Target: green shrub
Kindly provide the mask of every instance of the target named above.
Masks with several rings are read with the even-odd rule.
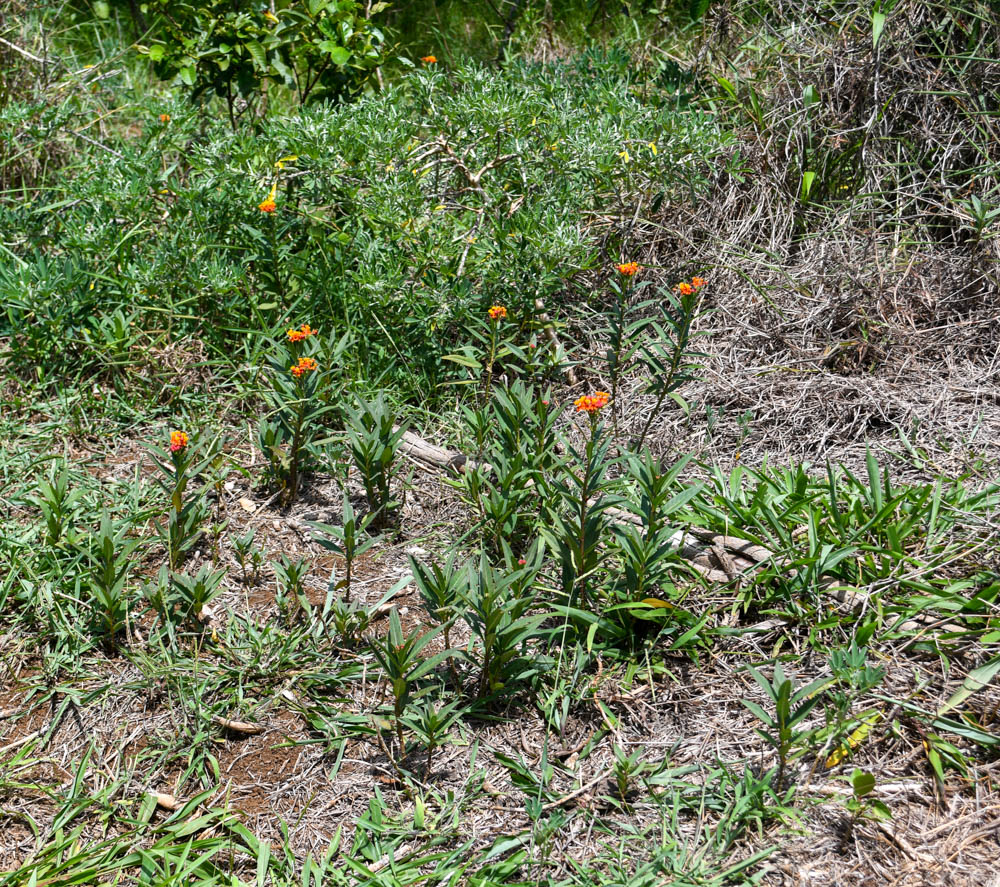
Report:
[[[636,200],[689,203],[707,188],[712,166],[726,142],[709,115],[663,108],[652,89],[644,100],[618,66],[588,64],[514,65],[505,72],[470,66],[446,75],[430,68],[413,73],[385,93],[347,105],[317,104],[233,134],[225,122],[184,105],[147,102],[132,125],[137,134],[110,134],[104,149],[82,144],[78,162],[51,175],[47,197],[39,201],[9,197],[0,204],[0,227],[21,232],[12,261],[0,265],[0,335],[12,336],[7,360],[21,374],[135,374],[120,360],[121,342],[106,347],[93,331],[94,320],[121,310],[135,336],[149,334],[135,361],[148,361],[157,347],[184,346],[196,335],[209,356],[235,362],[256,361],[262,336],[274,337],[299,316],[331,333],[355,333],[355,344],[344,356],[344,372],[434,403],[443,382],[463,377],[465,370],[440,358],[461,342],[471,313],[481,317],[493,302],[510,306],[509,336],[523,348],[540,327],[536,297],[555,315],[578,274],[603,262],[600,249],[617,250]],[[257,208],[273,192],[274,212]]]
[[[197,2],[154,0],[146,5],[153,18],[150,43],[139,48],[153,61],[156,72],[162,78],[191,88],[194,98],[210,90],[225,100],[230,123],[235,128],[238,115],[253,107],[266,94],[268,82],[283,84],[300,104],[323,99],[338,99],[358,92],[382,60],[382,32],[370,22],[359,3],[336,0],[280,0],[271,9],[258,2],[223,0],[201,0]],[[378,12],[386,5],[380,2],[366,11],[368,16]]]

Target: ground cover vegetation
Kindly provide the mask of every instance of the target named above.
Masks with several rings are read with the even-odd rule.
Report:
[[[990,2],[949,2],[421,3],[9,0],[0,18],[0,885],[485,885],[990,884],[998,857],[1000,400],[996,397],[1000,239],[1000,24]]]

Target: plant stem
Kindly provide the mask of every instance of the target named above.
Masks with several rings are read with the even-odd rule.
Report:
[[[591,434],[586,447],[584,475],[581,486],[580,514],[577,559],[578,580],[581,573],[584,574],[580,584],[580,600],[582,604],[586,604],[587,598],[587,585],[585,564],[586,554],[586,523],[590,493],[589,489],[594,442],[596,430],[596,419],[591,415]]]
[[[491,337],[488,361],[487,362],[484,392],[484,407],[489,401],[489,395],[492,387],[493,367],[495,359],[496,350],[497,328],[497,321],[490,320],[491,332]]]
[[[296,498],[299,479],[298,464],[299,449],[301,445],[303,420],[305,409],[305,399],[301,381],[298,385],[300,397],[296,410],[296,421],[290,450],[289,477],[286,504],[290,504]]]

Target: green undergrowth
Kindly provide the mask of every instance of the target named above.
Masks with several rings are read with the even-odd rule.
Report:
[[[667,98],[638,94],[626,57],[596,54],[560,65],[515,64],[503,72],[468,66],[451,72],[416,71],[381,95],[348,105],[306,108],[297,116],[268,118],[235,134],[219,119],[179,101],[144,101],[121,108],[119,124],[98,146],[83,144],[69,164],[34,188],[8,193],[0,205],[3,227],[20,233],[0,271],[1,333],[9,337],[5,365],[20,377],[50,383],[98,376],[118,380],[141,371],[162,349],[203,347],[201,363],[247,364],[258,356],[261,337],[302,316],[325,333],[350,336],[345,358],[356,381],[369,380],[432,404],[451,375],[440,357],[473,316],[495,301],[510,303],[526,336],[540,328],[534,299],[549,299],[554,312],[574,287],[574,278],[600,261],[593,221],[605,212],[623,213],[640,195],[659,203],[696,200],[727,139],[707,115],[674,110]],[[277,209],[269,215],[258,208],[274,189]]]
[[[48,729],[4,762],[0,793],[29,792],[49,798],[57,813],[48,826],[24,816],[35,836],[35,851],[0,884],[81,883],[81,879],[192,877],[199,883],[417,883],[516,883],[728,884],[750,882],[774,846],[758,849],[762,836],[801,822],[820,783],[842,776],[867,747],[919,730],[929,771],[939,783],[958,782],[996,751],[997,739],[972,704],[1000,663],[971,653],[996,643],[997,575],[987,562],[998,492],[972,478],[900,484],[872,453],[861,476],[842,468],[723,468],[682,459],[671,465],[620,447],[598,408],[573,420],[546,395],[520,384],[492,387],[466,419],[485,431],[478,466],[449,481],[464,506],[464,535],[444,546],[434,530],[419,531],[440,553],[411,555],[408,574],[377,598],[359,599],[350,570],[359,552],[412,532],[395,508],[408,481],[395,471],[396,445],[388,439],[388,499],[373,479],[366,509],[356,515],[345,492],[342,518],[314,526],[315,538],[339,556],[320,602],[305,591],[317,567],[310,551],[269,557],[221,511],[226,477],[244,469],[207,427],[170,451],[152,446],[119,481],[100,481],[71,459],[12,451],[4,456],[4,497],[15,509],[0,546],[2,627],[19,641],[8,656],[41,662],[41,678],[29,682],[22,712],[54,710]],[[264,722],[282,708],[303,719],[307,743],[325,749],[335,778],[349,742],[381,749],[394,774],[393,803],[378,792],[351,834],[310,857],[263,842],[220,804],[219,717]],[[625,694],[646,683],[669,695],[685,671],[721,659],[749,672],[765,695],[745,705],[758,724],[758,744],[736,760],[674,763],[675,750],[614,746],[598,811],[562,809],[566,767],[547,756],[571,720],[596,705],[603,722],[579,753],[584,762],[615,734],[623,716],[596,689],[602,674]],[[178,730],[151,735],[140,759],[95,792],[90,753],[81,758],[70,788],[23,781],[67,712],[105,703],[111,693],[168,699]],[[489,756],[507,771],[530,826],[466,845],[458,819],[487,797],[477,756]],[[768,549],[756,569],[719,580],[695,571],[677,540],[685,532],[741,537]],[[514,718],[519,709],[541,718],[547,737],[535,763],[480,746],[476,723]],[[904,652],[969,674],[947,697],[923,680],[901,686],[888,665]],[[855,767],[848,809],[853,824],[893,815],[872,793],[879,779]],[[599,838],[587,860],[552,859],[551,840],[579,816]],[[435,788],[435,753],[456,743],[470,746],[468,773],[460,787]],[[143,775],[171,772],[183,809],[162,819],[151,796],[134,797]],[[240,606],[241,592],[260,587],[262,572],[276,577],[275,609],[265,615]],[[384,605],[405,597],[423,610],[420,622],[404,628],[395,607],[383,622]],[[364,446],[364,423],[342,440],[346,452]],[[111,682],[106,668],[124,661],[135,678]],[[356,695],[374,681],[385,681],[382,701]],[[636,839],[655,848],[639,858],[624,848]],[[355,451],[358,476],[375,470]],[[745,645],[759,636],[768,650]]]
[[[845,102],[803,61],[802,82],[769,89],[797,39],[816,46],[834,82],[855,53],[904,86],[912,57],[972,84],[993,34],[977,3],[927,24],[922,8],[825,4],[798,29],[772,4],[740,4],[733,22],[713,3],[613,11],[601,4],[567,10],[558,33],[545,27],[563,8],[496,7],[471,28],[465,6],[390,11],[410,47],[424,33],[439,61],[386,66],[384,89],[348,103],[215,102],[157,82],[132,52],[124,4],[59,4],[17,32],[31,50],[53,31],[66,53],[37,83],[12,66],[0,80],[0,686],[1,690],[0,826],[23,851],[0,872],[0,887],[85,884],[310,885],[723,885],[760,883],[790,840],[835,823],[846,847],[889,818],[913,819],[881,792],[887,773],[941,799],[995,791],[998,570],[996,467],[970,456],[962,475],[947,475],[900,431],[898,453],[871,445],[860,464],[768,464],[733,452],[720,463],[678,451],[655,427],[663,419],[694,427],[715,408],[695,400],[723,273],[698,257],[716,235],[713,204],[760,182],[795,250],[845,211],[865,230],[890,237],[900,266],[915,243],[944,244],[980,274],[995,234],[988,108],[964,151],[936,153],[932,129],[916,127],[926,98],[905,90],[872,117],[864,89]],[[279,750],[312,755],[310,767],[288,772],[310,795],[290,817],[242,808],[234,758]],[[324,819],[312,802],[346,774],[370,773],[372,784]],[[112,711],[142,742],[127,755],[86,734]],[[594,24],[618,33],[615,46],[535,51]],[[463,453],[447,466],[416,464],[411,430]],[[953,189],[930,215],[912,169]],[[965,100],[947,104],[950,115],[981,114]],[[696,35],[699,61],[673,52]],[[494,38],[463,57],[481,32]],[[667,232],[671,213],[690,226]],[[862,309],[844,315],[865,330]]]

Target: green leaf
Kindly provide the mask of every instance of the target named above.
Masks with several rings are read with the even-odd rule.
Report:
[[[852,774],[852,787],[855,797],[860,798],[871,793],[874,790],[876,782],[875,778],[872,774],[859,769],[855,769]]]
[[[733,100],[737,100],[737,93],[735,88],[731,82],[726,78],[721,76],[717,76],[716,80]]]
[[[887,15],[882,12],[877,10],[872,13],[872,23],[873,49],[877,47],[885,26]]]
[[[884,821],[892,820],[892,813],[886,804],[879,800],[873,800],[869,802],[867,816],[873,819]]]
[[[340,66],[347,64],[350,60],[351,54],[349,50],[333,41],[326,40],[319,43],[319,48],[323,51],[328,53],[333,64]]]
[[[803,174],[801,196],[803,202],[808,201],[811,188],[816,176],[815,171],[805,171]]]
[[[966,677],[962,685],[942,706],[937,712],[937,716],[940,717],[960,705],[972,695],[985,687],[1000,671],[1000,654],[982,666],[970,672]]]
[[[711,0],[690,0],[688,10],[691,20],[697,22],[703,17],[711,4]]]
[[[762,708],[752,701],[746,700],[741,700],[742,704],[764,724],[769,727],[773,727],[774,723],[773,719]]]
[[[476,359],[466,355],[458,354],[443,355],[442,359],[479,371],[482,367],[481,363]]]
[[[183,83],[190,87],[193,87],[195,83],[196,72],[194,66],[185,66],[180,69],[178,73],[180,78]]]
[[[154,44],[149,47],[148,54],[150,59],[154,62],[160,61],[164,56],[167,48],[161,44]]]
[[[268,66],[264,49],[260,43],[256,41],[247,41],[244,45],[251,56],[253,60],[255,68],[261,71],[266,71]]]

